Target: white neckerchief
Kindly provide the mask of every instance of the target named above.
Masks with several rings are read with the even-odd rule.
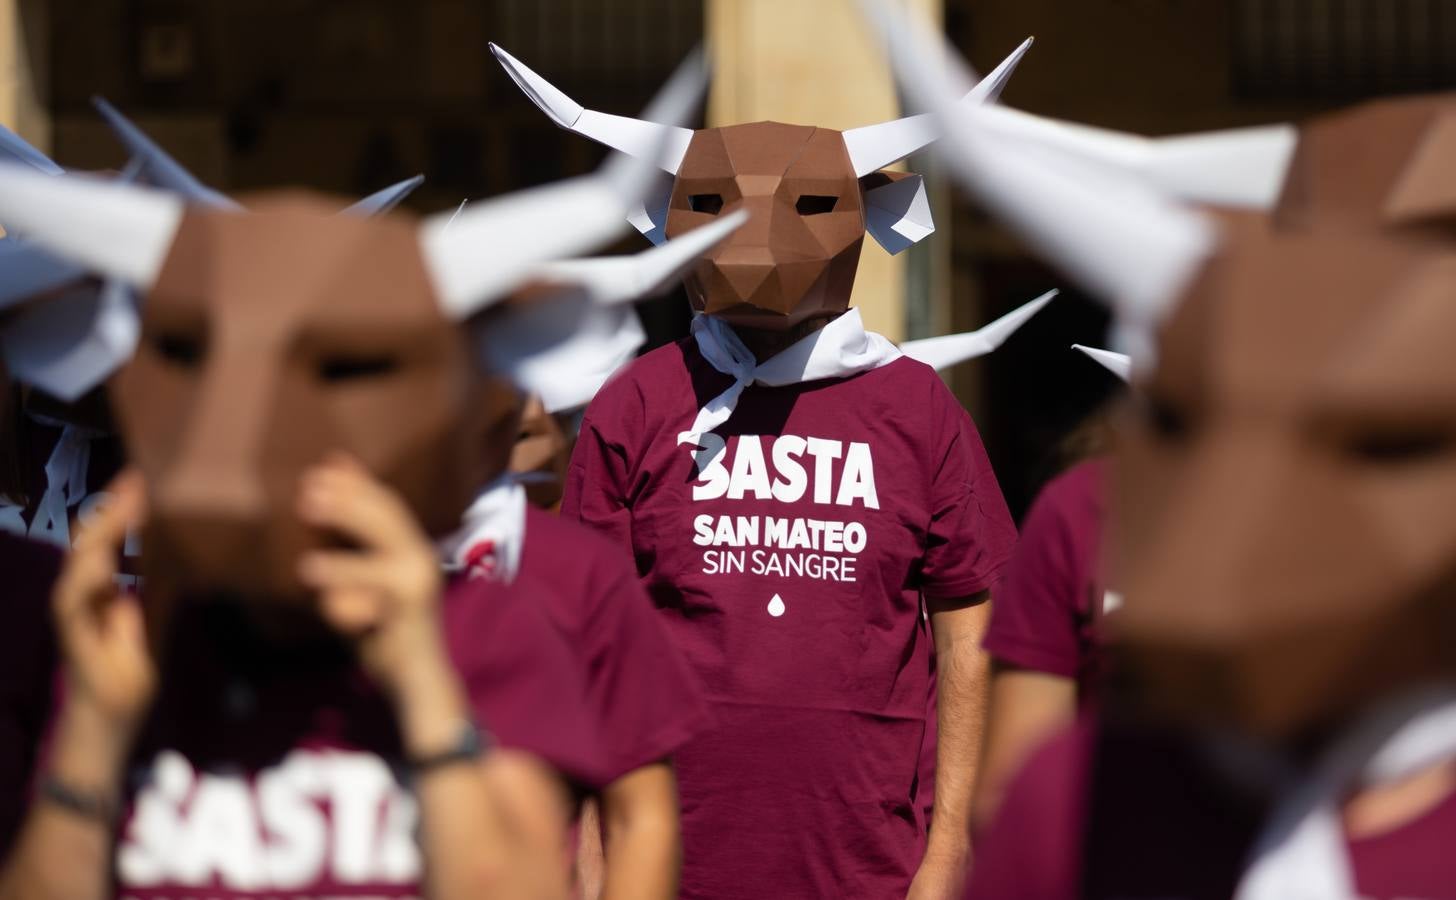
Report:
[[[1407,696],[1376,711],[1328,751],[1310,775],[1290,787],[1266,821],[1236,893],[1236,900],[1349,900],[1358,896],[1341,815],[1341,804],[1351,789],[1397,781],[1456,756],[1456,688],[1448,687]]]
[[[28,532],[32,539],[50,542],[68,550],[70,546],[69,507],[79,504],[86,496],[88,472],[91,448],[91,435],[72,425],[66,425],[45,465],[46,486],[38,504]]]
[[[483,489],[463,515],[461,528],[436,544],[446,570],[453,573],[464,573],[467,578],[510,582],[518,573],[525,532],[526,498],[524,487],[507,474],[496,479]]]
[[[865,331],[858,309],[851,309],[819,330],[803,338],[761,364],[728,325],[709,315],[698,315],[692,323],[691,331],[704,358],[718,371],[734,378],[734,383],[699,410],[690,429],[679,434],[678,443],[698,444],[700,436],[712,431],[730,418],[744,389],[751,384],[781,386],[855,374],[882,366],[903,355],[894,344],[879,334]]]

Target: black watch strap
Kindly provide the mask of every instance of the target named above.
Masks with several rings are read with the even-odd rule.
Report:
[[[38,784],[38,795],[43,801],[78,816],[109,827],[115,822],[118,814],[117,805],[109,792],[83,789],[67,783],[53,775],[45,775]]]
[[[483,758],[492,743],[487,735],[471,719],[463,719],[457,724],[455,736],[450,746],[438,752],[424,756],[406,759],[406,764],[411,773],[417,776],[460,763],[475,762]]]

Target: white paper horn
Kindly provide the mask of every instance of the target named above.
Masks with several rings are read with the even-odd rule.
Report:
[[[659,245],[632,255],[566,260],[546,264],[536,274],[540,279],[583,293],[599,305],[627,303],[656,294],[666,289],[705,253],[726,238],[748,219],[748,211],[740,210]]]
[[[153,283],[167,255],[183,213],[183,203],[175,194],[74,175],[49,176],[18,165],[0,163],[0,220],[59,257],[84,267],[103,278],[116,278],[144,291]]]
[[[425,180],[423,175],[417,175],[382,189],[361,199],[343,210],[342,214],[368,217],[382,214],[391,210],[406,198]]]
[[[886,122],[845,131],[843,137],[857,176],[861,177],[907,157],[929,145],[940,135],[940,127],[931,115],[923,113]],[[979,81],[959,102],[969,105],[979,105],[995,101],[1024,55],[1033,43],[1034,38],[1028,38],[987,76]]]
[[[457,213],[439,213],[422,224],[420,237],[423,255],[442,304],[448,313],[462,319],[496,301],[530,277],[533,271],[549,261],[586,253],[619,236],[627,227],[627,215],[641,205],[660,177],[653,161],[664,158],[676,136],[671,128],[652,130],[656,145],[644,145],[642,155],[615,153],[594,173],[476,203]],[[652,118],[668,123],[685,121],[697,106],[708,80],[701,55],[695,52],[684,62],[646,111]]]
[[[1059,290],[1053,289],[1028,302],[975,331],[908,341],[900,344],[900,349],[906,356],[929,365],[938,370],[989,354],[1000,346],[1027,321],[1058,295]]]
[[[85,270],[77,265],[58,259],[37,246],[10,238],[0,239],[0,310],[84,278]]]
[[[981,126],[987,107],[960,105],[943,87],[946,71],[963,65],[935,34],[906,20],[882,0],[859,0],[874,20],[909,101],[932,113],[945,131],[935,146],[957,180],[983,204],[1068,275],[1115,306],[1120,318],[1138,323],[1156,322],[1213,252],[1218,230],[1209,219],[1133,176]]]
[[[0,153],[17,161],[23,162],[44,173],[54,175],[62,174],[64,170],[40,151],[4,126],[0,124]]]
[[[1268,209],[1277,201],[1299,136],[1296,128],[1289,123],[1152,138],[1048,118],[1000,106],[980,111],[981,128],[992,128],[1006,135],[1067,152],[1126,172],[1187,201],[1222,206]]]
[[[1132,375],[1132,365],[1130,355],[1074,343],[1072,349],[1079,351],[1125,382],[1130,382]]]
[[[490,50],[511,78],[530,100],[561,128],[583,135],[622,153],[651,160],[664,171],[675,174],[692,138],[692,129],[662,123],[649,111],[643,119],[608,114],[586,109],[495,43],[489,43]]]
[[[152,184],[176,192],[191,202],[218,208],[235,210],[240,208],[236,202],[204,184],[107,101],[99,96],[91,98],[93,105],[131,155],[142,161],[144,178]]]

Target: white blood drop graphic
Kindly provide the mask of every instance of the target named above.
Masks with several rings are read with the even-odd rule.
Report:
[[[767,608],[770,615],[774,617],[780,617],[786,612],[786,607],[784,602],[780,595],[775,594],[769,603]]]
[[[1120,592],[1108,590],[1104,592],[1103,598],[1102,611],[1104,614],[1109,614],[1120,608],[1123,603],[1123,598]]]

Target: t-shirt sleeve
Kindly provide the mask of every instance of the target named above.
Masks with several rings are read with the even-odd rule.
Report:
[[[614,779],[643,766],[663,760],[705,728],[709,717],[695,675],[670,640],[649,598],[625,558],[602,558],[594,568],[592,584],[594,615],[585,636],[591,644],[587,657],[589,701],[599,714],[610,778]]]
[[[576,785],[596,790],[607,783],[606,763],[596,719],[587,702],[582,670],[532,595],[547,589],[518,579],[509,589],[487,582],[452,582],[446,610],[446,640],[480,726],[502,746],[522,750],[537,756]]]
[[[1044,492],[1033,504],[1024,524],[1021,539],[997,591],[984,645],[994,658],[1016,666],[1069,678],[1077,677],[1081,660],[1078,630],[1078,611],[1082,592],[1088,588],[1077,576],[1069,523],[1061,513],[1053,495]]]
[[[583,419],[568,467],[560,513],[564,518],[577,521],[607,536],[619,546],[630,550],[632,544],[630,507],[632,468],[628,444],[621,436],[641,432],[641,404],[628,402],[628,385],[610,385],[590,405]]]
[[[995,583],[1016,541],[1016,530],[974,423],[946,388],[936,379],[931,407],[939,423],[931,464],[930,518],[920,585],[923,595],[933,599],[964,597],[989,589]]]

